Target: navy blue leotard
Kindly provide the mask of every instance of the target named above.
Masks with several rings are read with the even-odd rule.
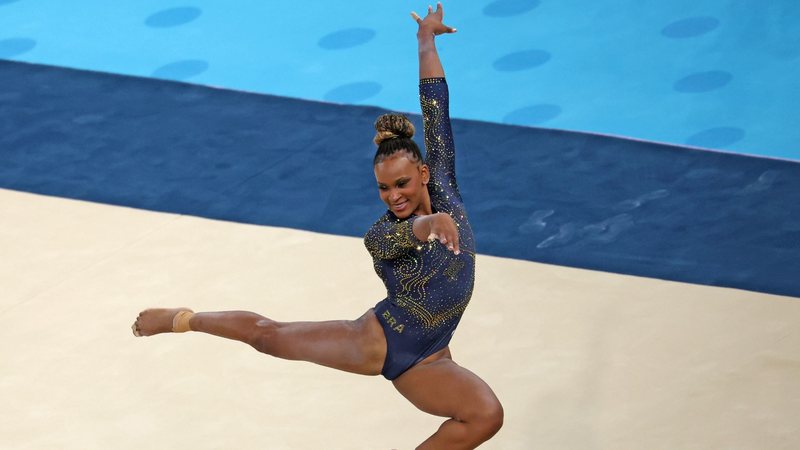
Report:
[[[439,242],[421,242],[414,236],[412,226],[416,216],[400,220],[389,210],[370,228],[365,237],[365,244],[373,259],[375,270],[386,286],[388,296],[374,307],[374,312],[382,326],[387,340],[387,353],[382,373],[387,379],[394,379],[420,361],[447,346],[471,297],[474,283],[475,255],[474,238],[456,182],[455,173],[455,151],[450,123],[448,90],[445,78],[428,78],[420,81],[420,99],[423,117],[426,157],[431,176],[428,186],[433,212],[447,213],[453,218],[459,230],[460,254],[456,255]]]

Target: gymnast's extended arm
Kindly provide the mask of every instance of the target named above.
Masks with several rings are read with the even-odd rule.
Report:
[[[426,152],[426,158],[434,183],[460,199],[460,195],[455,182],[454,149],[449,118],[449,102],[447,88],[444,79],[444,71],[435,44],[435,37],[442,34],[457,32],[455,28],[443,24],[443,8],[439,2],[435,11],[430,6],[424,19],[412,12],[412,16],[419,26],[417,34],[418,45],[420,88],[420,98],[423,115]],[[456,225],[448,214],[441,212],[428,216],[419,218],[414,225],[414,233],[417,238],[437,239],[457,254],[459,253],[459,237]],[[443,211],[450,208],[442,208]]]
[[[419,62],[419,75],[420,79],[444,77],[444,71],[435,46],[435,36],[446,33],[453,33],[457,30],[442,23],[443,13],[442,4],[438,2],[436,12],[429,6],[427,15],[424,20],[414,12],[410,13],[419,25],[417,36],[418,40]]]

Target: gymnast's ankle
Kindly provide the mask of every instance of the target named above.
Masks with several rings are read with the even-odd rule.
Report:
[[[190,319],[194,316],[194,312],[190,310],[180,310],[173,318],[172,331],[177,333],[181,333],[193,330],[190,328]]]

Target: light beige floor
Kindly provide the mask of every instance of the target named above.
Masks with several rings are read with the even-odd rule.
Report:
[[[281,320],[356,318],[384,294],[360,240],[278,228],[250,226],[73,201],[0,190],[0,449],[409,449],[436,429],[441,420],[416,411],[383,378],[348,375],[313,365],[272,359],[238,343],[194,333],[134,339],[129,327],[139,310],[154,305],[187,305],[199,310],[244,309],[257,311]],[[800,449],[800,299],[661,281],[480,256],[474,299],[451,345],[456,359],[486,379],[506,406],[506,424],[483,449]]]

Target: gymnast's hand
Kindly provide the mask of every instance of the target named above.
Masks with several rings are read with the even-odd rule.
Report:
[[[441,2],[438,2],[435,12],[432,7],[428,5],[428,12],[425,18],[423,19],[415,12],[411,12],[411,16],[419,25],[419,31],[429,33],[434,35],[438,35],[446,33],[455,33],[457,30],[442,23],[443,17],[443,10]]]
[[[457,256],[460,252],[459,247],[459,239],[458,228],[455,222],[451,216],[445,213],[438,213],[428,216],[423,216],[429,218],[430,230],[426,239],[430,242],[438,240],[441,244],[446,246],[448,250],[453,251]]]

